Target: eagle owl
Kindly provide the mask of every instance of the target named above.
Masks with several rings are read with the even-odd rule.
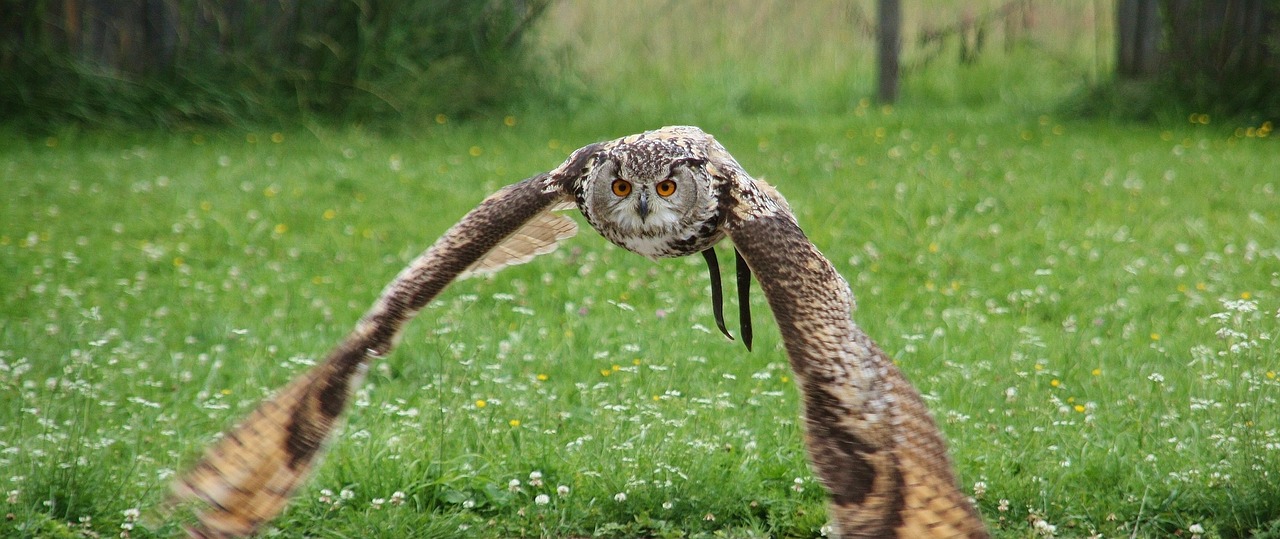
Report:
[[[483,201],[395,278],[349,336],[321,363],[293,381],[207,450],[202,460],[176,480],[166,508],[188,501],[201,502],[192,536],[221,537],[249,535],[281,511],[298,485],[305,479],[370,361],[391,351],[402,326],[455,279],[469,274],[493,272],[547,252],[576,232],[575,222],[557,211],[576,206],[593,228],[616,245],[653,259],[702,253],[709,265],[715,318],[725,334],[714,246],[727,237],[736,251],[743,340],[750,348],[750,314],[746,310],[750,276],[755,273],[776,320],[803,400],[806,448],[813,469],[829,495],[832,522],[840,537],[987,537],[986,528],[969,499],[958,488],[944,441],[921,398],[892,362],[852,320],[854,300],[847,283],[802,232],[782,195],[766,183],[752,178],[714,138],[697,128],[680,126],[661,129],[582,147],[555,169],[501,189]]]

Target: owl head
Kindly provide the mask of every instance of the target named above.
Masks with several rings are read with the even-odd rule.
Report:
[[[621,247],[650,258],[683,256],[699,252],[715,244],[724,236],[718,202],[723,181],[709,173],[706,145],[715,141],[696,127],[669,127],[584,148],[586,161],[574,189],[577,204],[589,223],[603,236]]]

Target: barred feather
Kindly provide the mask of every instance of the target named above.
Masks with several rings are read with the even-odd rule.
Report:
[[[237,537],[251,534],[263,523],[277,515],[314,468],[324,442],[337,425],[337,418],[320,411],[323,388],[335,375],[334,364],[326,363],[315,367],[297,378],[270,399],[260,404],[242,423],[225,433],[221,439],[208,449],[199,463],[172,484],[170,506],[189,500],[197,500],[206,507],[197,514],[198,524],[187,529],[193,537]],[[362,377],[354,375],[342,390],[344,401]]]
[[[805,404],[806,444],[813,469],[831,496],[831,516],[839,538],[984,538],[988,536],[984,523],[967,497],[959,489],[942,435],[917,392],[893,363],[852,319],[854,300],[847,283],[803,233],[779,194],[728,165],[720,168],[735,185],[733,193],[738,202],[726,225],[729,237],[758,278],[776,319]]]
[[[577,224],[570,218],[554,211],[567,208],[558,206],[538,215],[492,250],[483,258],[465,270],[458,278],[462,279],[477,275],[491,275],[506,267],[526,263],[538,256],[552,252],[558,247],[558,243],[577,234]]]
[[[533,248],[507,247],[502,253],[526,260],[554,248],[554,243],[567,237],[566,217],[549,214],[549,209],[566,198],[560,187],[562,179],[554,174],[544,174],[505,188],[486,199],[396,277],[351,333],[322,363],[302,374],[273,397],[260,404],[244,421],[224,434],[201,459],[173,483],[170,497],[161,507],[166,514],[185,504],[196,504],[196,524],[187,529],[191,537],[239,537],[254,534],[262,524],[280,514],[298,487],[310,475],[327,440],[331,437],[352,393],[372,359],[390,353],[403,326],[464,271],[514,239],[534,242]]]

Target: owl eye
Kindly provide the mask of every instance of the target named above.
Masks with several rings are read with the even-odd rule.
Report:
[[[676,190],[676,183],[671,180],[664,180],[656,185],[655,192],[662,197],[667,197],[673,194]]]
[[[613,180],[611,187],[613,194],[619,197],[626,197],[631,193],[632,185],[628,182],[621,179]]]

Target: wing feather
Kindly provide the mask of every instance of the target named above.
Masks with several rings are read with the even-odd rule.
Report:
[[[463,279],[479,275],[491,275],[506,267],[526,263],[538,256],[552,252],[557,248],[560,242],[576,235],[578,228],[575,221],[562,213],[552,213],[564,206],[558,205],[536,216],[482,258],[462,272],[458,279]]]
[[[301,375],[271,398],[263,402],[241,423],[226,433],[206,451],[202,459],[172,485],[168,507],[194,500],[205,506],[196,516],[199,523],[187,529],[193,537],[235,537],[251,534],[264,522],[277,514],[286,504],[298,485],[307,477],[319,452],[313,451],[297,459],[298,453],[290,448],[290,425],[298,425],[321,436],[333,428],[335,419],[310,411],[308,401],[313,400],[316,383],[323,375],[326,365],[321,365]]]
[[[803,233],[780,194],[768,185],[743,175],[724,179],[734,183],[736,204],[726,225],[729,237],[757,278],[774,314],[797,381],[804,393],[807,448],[812,467],[832,497],[831,512],[835,525],[849,537],[898,537],[902,538],[987,537],[987,531],[975,508],[959,490],[943,439],[923,401],[898,368],[852,320],[853,297],[846,282]]]
[[[570,218],[549,213],[569,198],[562,188],[563,180],[554,173],[540,175],[502,189],[482,202],[405,269],[385,289],[351,334],[330,353],[326,360],[297,377],[206,450],[202,458],[173,482],[170,496],[161,507],[162,514],[169,514],[179,505],[196,504],[195,521],[186,531],[194,537],[236,537],[254,534],[262,524],[278,515],[314,468],[327,440],[331,437],[354,389],[358,386],[370,360],[390,352],[404,324],[469,267],[493,270],[547,252],[577,229]],[[477,262],[495,259],[488,266]]]

